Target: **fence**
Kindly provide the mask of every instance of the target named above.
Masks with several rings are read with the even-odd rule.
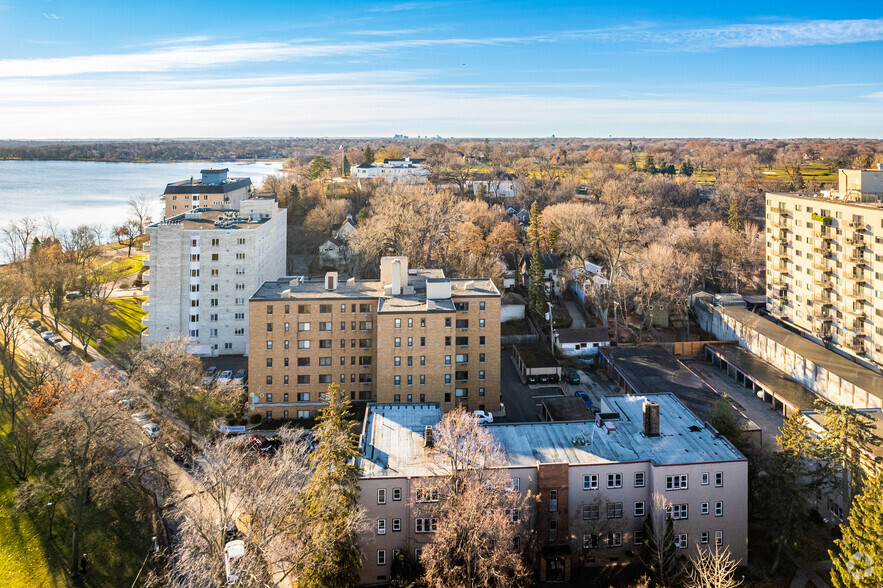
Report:
[[[724,341],[718,340],[711,340],[707,341],[696,341],[674,342],[663,342],[658,345],[674,355],[697,355],[703,353],[705,344],[739,344],[734,340],[728,340]]]

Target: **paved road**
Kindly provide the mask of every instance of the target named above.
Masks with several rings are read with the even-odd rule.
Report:
[[[501,354],[501,391],[502,401],[506,407],[506,416],[501,422],[526,422],[539,421],[539,403],[535,399],[534,390],[522,383],[520,377],[511,357],[511,349],[502,349]]]
[[[742,415],[755,423],[763,432],[763,449],[765,453],[771,453],[779,449],[778,444],[775,439],[785,419],[781,411],[772,409],[771,405],[764,402],[750,390],[739,385],[724,372],[713,365],[701,359],[682,359],[683,363],[699,375],[713,388],[719,393],[726,394]]]
[[[583,315],[578,307],[578,302],[571,300],[564,300],[563,303],[568,311],[572,319],[572,323],[571,328],[582,328],[586,327],[586,322]]]

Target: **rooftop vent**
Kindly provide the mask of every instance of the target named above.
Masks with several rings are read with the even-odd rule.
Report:
[[[660,436],[660,407],[657,402],[649,401],[645,401],[643,404],[643,431],[646,437],[656,437]]]
[[[428,448],[432,448],[434,445],[433,430],[431,425],[426,425],[424,432],[424,447]]]

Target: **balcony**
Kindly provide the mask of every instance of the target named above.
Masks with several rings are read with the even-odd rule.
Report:
[[[828,324],[832,322],[833,318],[830,311],[825,307],[829,305],[818,305],[808,310],[807,317],[816,322],[823,324]]]
[[[858,251],[848,255],[845,259],[846,262],[857,265],[862,265],[867,262],[865,257],[862,252]]]
[[[846,238],[844,242],[849,245],[861,247],[864,247],[865,243],[864,236],[860,234],[856,233],[851,236]]]
[[[788,220],[786,218],[782,218],[778,220],[775,219],[767,221],[768,226],[778,229],[783,230],[789,230],[790,225]]]
[[[147,314],[142,317],[141,322],[141,323],[143,327],[148,327],[149,325],[149,314]]]
[[[863,322],[856,322],[851,326],[850,330],[857,335],[864,336],[870,334],[870,330],[867,324]]]
[[[830,274],[833,270],[833,268],[824,263],[818,262],[814,262],[811,267],[814,270]]]
[[[824,256],[828,256],[832,254],[833,250],[829,241],[824,241],[813,248],[813,252]]]
[[[770,255],[774,257],[785,259],[789,257],[788,250],[785,246],[781,246],[779,247],[774,247],[770,248]]]
[[[833,302],[828,292],[814,292],[809,298],[809,300],[813,305],[826,306],[831,306]]]
[[[864,230],[866,225],[863,219],[859,220],[853,220],[847,223],[847,226],[852,229]]]
[[[782,209],[777,205],[769,205],[768,210],[770,213],[784,215],[788,215],[789,213],[786,209]]]
[[[149,252],[150,250],[150,243],[148,242],[146,242],[142,244],[142,251],[145,252]]]
[[[830,278],[829,274],[822,274],[818,276],[814,276],[812,280],[812,284],[818,287],[825,289],[833,289],[833,283]]]
[[[150,292],[150,288],[149,285],[144,285],[141,290],[143,296],[149,296]]]
[[[843,279],[848,282],[863,282],[866,278],[866,272],[858,270],[858,271],[848,272],[844,274]]]
[[[853,288],[852,290],[848,291],[847,296],[852,297],[856,301],[868,302],[868,297],[864,288]]]
[[[853,304],[855,305],[847,306],[843,311],[844,313],[849,315],[856,316],[864,316],[864,304]]]
[[[865,341],[863,336],[855,336],[847,341],[845,346],[849,349],[858,354],[863,354],[865,349]]]
[[[151,276],[149,271],[145,271],[142,275],[141,279],[142,279],[143,282],[149,282]]]
[[[827,240],[833,240],[834,236],[833,231],[827,230],[821,230],[817,229],[812,232],[813,237],[822,239]]]
[[[142,303],[141,307],[143,312],[149,312],[149,309],[150,305],[149,300]]]

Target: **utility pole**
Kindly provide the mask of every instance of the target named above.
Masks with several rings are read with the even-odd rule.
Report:
[[[551,350],[554,356],[554,326],[553,307],[551,302],[547,302],[549,309],[549,314],[550,336],[550,344]]]

